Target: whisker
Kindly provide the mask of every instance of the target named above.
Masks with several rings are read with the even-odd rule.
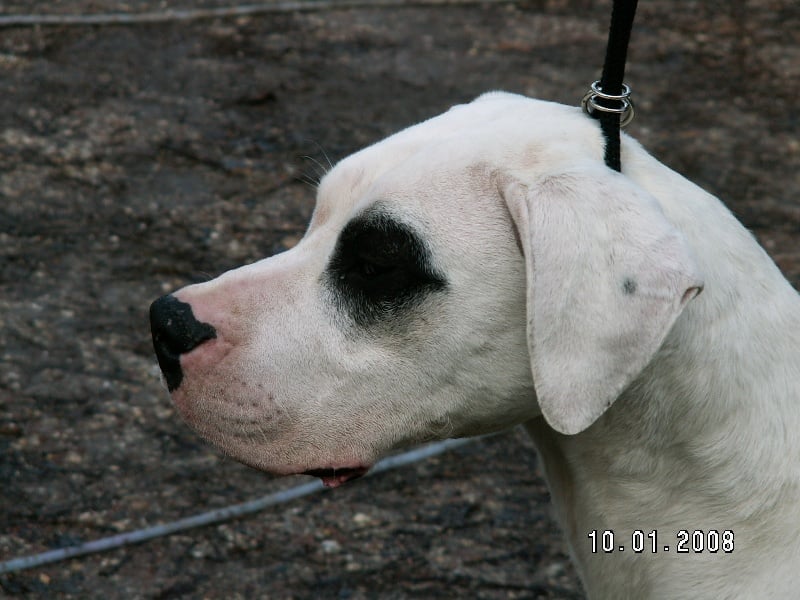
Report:
[[[319,187],[320,179],[316,178],[309,174],[304,172],[300,172],[295,176],[297,180],[302,182],[309,186],[315,190]]]
[[[312,163],[316,167],[315,170],[318,177],[321,180],[324,175],[326,175],[329,169],[327,168],[315,158],[309,155],[302,156],[302,158]]]
[[[331,160],[329,156],[323,147],[320,143],[315,141],[316,140],[311,140],[312,143],[316,145],[319,150],[322,154],[328,165],[328,170],[333,169],[334,165]]]

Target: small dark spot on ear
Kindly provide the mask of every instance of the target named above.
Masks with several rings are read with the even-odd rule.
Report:
[[[622,289],[625,295],[634,295],[637,289],[637,284],[635,279],[628,277],[623,280]]]

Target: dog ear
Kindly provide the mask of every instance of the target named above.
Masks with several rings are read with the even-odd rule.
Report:
[[[575,434],[589,427],[615,400],[650,361],[688,301],[699,293],[703,285],[682,235],[668,222],[655,199],[622,175],[604,167],[591,166],[581,170],[549,175],[533,182],[502,175],[498,181],[517,230],[526,264],[527,280],[527,333],[533,380],[539,404],[546,421],[560,433]]]

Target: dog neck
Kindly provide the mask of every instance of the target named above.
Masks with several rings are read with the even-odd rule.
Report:
[[[753,597],[783,597],[776,581],[787,565],[800,563],[800,402],[800,298],[758,244],[720,202],[668,170],[663,181],[653,180],[651,167],[649,184],[668,218],[683,231],[694,250],[707,284],[703,293],[688,305],[651,363],[597,422],[581,434],[567,436],[556,433],[540,417],[527,424],[539,452],[557,512],[590,598],[727,597],[719,572],[731,573],[731,594],[742,598],[742,572],[752,572]],[[694,553],[690,558],[676,553],[678,531],[733,531],[740,553]],[[614,530],[616,543],[627,545],[626,552],[593,551],[589,533]],[[631,551],[631,534],[635,531],[658,532],[659,553]],[[715,569],[715,577],[707,577],[708,569]],[[762,595],[765,589],[774,589],[777,593]]]

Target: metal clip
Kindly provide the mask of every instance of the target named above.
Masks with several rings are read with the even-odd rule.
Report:
[[[581,102],[581,105],[585,113],[591,116],[595,110],[608,113],[615,113],[620,115],[620,127],[623,128],[629,124],[633,119],[635,115],[635,110],[631,95],[631,88],[625,84],[622,84],[622,95],[613,95],[605,93],[599,88],[600,80],[591,83],[591,89],[586,93]],[[620,106],[616,108],[612,108],[602,105],[597,102],[598,98],[611,101],[616,101]]]

